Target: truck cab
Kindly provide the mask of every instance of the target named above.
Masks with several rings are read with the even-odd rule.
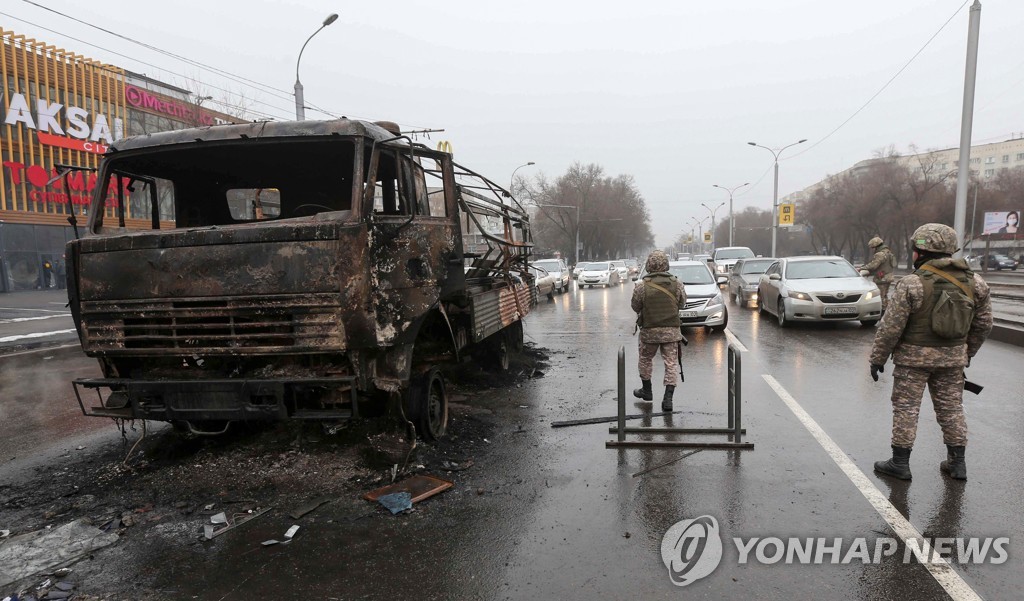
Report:
[[[516,346],[522,320],[537,300],[527,268],[531,239],[525,212],[504,190],[478,174],[455,164],[451,155],[413,143],[392,124],[343,120],[215,126],[129,138],[115,143],[102,162],[84,236],[68,243],[69,301],[84,352],[99,359],[104,378],[75,380],[75,390],[86,415],[171,421],[197,431],[220,430],[233,420],[344,419],[388,405],[412,420],[426,438],[442,436],[447,422],[447,402],[438,366],[471,354],[480,357]],[[485,231],[486,252],[466,256],[462,231],[488,220],[503,225],[502,235]],[[88,408],[80,392],[92,390],[100,401]]]

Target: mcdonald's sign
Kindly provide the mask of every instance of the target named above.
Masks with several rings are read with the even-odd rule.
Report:
[[[437,151],[444,152],[450,154],[454,154],[451,143],[446,140],[444,141],[439,141],[437,144]]]

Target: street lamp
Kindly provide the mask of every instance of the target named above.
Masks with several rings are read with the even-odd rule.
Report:
[[[704,250],[703,233],[703,225],[708,219],[708,217],[703,217],[705,218],[699,220],[695,217],[691,217],[691,219],[698,228],[698,238],[699,246],[698,248],[702,251]]]
[[[713,209],[704,203],[702,201],[701,205],[708,210],[711,214],[712,226],[711,230],[712,236],[712,249],[716,248],[715,247],[715,238],[714,240],[716,225],[715,215],[718,209],[725,205],[724,201]]]
[[[535,205],[539,208],[563,208],[574,209],[576,212],[575,246],[574,257],[574,265],[579,265],[579,247],[580,211],[578,206],[568,205],[538,204]]]
[[[531,161],[519,166],[514,169],[510,178],[510,183],[509,192],[512,193],[514,184],[514,178],[517,171],[523,167],[535,165],[535,162]]]
[[[733,246],[734,225],[733,208],[733,195],[736,190],[744,186],[749,185],[749,182],[735,187],[731,189],[715,184],[712,186],[725,190],[729,195],[729,247]]]
[[[772,153],[774,157],[774,187],[773,198],[772,221],[772,244],[771,255],[773,258],[776,254],[778,220],[777,216],[778,200],[778,160],[779,156],[785,149],[807,141],[806,139],[802,139],[779,149],[774,149],[752,142],[748,142],[749,145],[765,149]]]
[[[296,112],[296,120],[300,121],[304,121],[304,106],[303,87],[299,78],[299,66],[302,54],[306,46],[312,38],[324,28],[334,22],[338,19],[338,14],[332,13],[323,21],[321,26],[308,38],[301,48],[296,65],[296,79],[294,89]]]

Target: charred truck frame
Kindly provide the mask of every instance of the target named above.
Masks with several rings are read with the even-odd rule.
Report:
[[[404,414],[426,439],[443,436],[447,423],[447,397],[439,366],[471,356],[507,369],[509,352],[523,344],[522,319],[537,303],[536,287],[527,267],[532,243],[527,212],[504,188],[453,161],[452,155],[416,144],[390,123],[337,120],[215,126],[129,138],[114,143],[99,167],[96,191],[89,211],[87,235],[67,244],[69,302],[83,350],[99,360],[104,378],[74,380],[75,393],[86,416],[168,421],[201,433],[216,433],[235,420],[342,419],[390,407]],[[462,231],[476,232],[483,242],[479,253],[464,253]],[[149,229],[127,229],[140,214]]]

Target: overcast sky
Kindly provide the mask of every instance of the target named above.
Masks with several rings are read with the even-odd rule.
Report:
[[[243,91],[256,108],[283,120],[295,115],[291,92],[298,49],[329,12],[339,12],[341,18],[314,37],[302,59],[301,74],[307,101],[338,115],[396,121],[403,125],[446,129],[430,138],[451,140],[457,160],[507,186],[512,169],[531,160],[538,164],[518,172],[558,176],[574,161],[601,164],[609,175],[632,174],[648,204],[659,246],[671,243],[692,218],[709,215],[700,203],[716,206],[728,196],[711,185],[755,184],[736,197],[736,208],[772,206],[771,154],[745,144],[750,141],[777,148],[806,137],[810,141],[787,151],[780,165],[780,196],[797,191],[892,144],[905,153],[910,144],[926,149],[958,146],[969,5],[962,0],[861,0],[854,2],[811,0],[733,0],[673,2],[560,2],[525,0],[503,3],[464,1],[357,2],[238,0],[156,2],[39,0],[48,7],[166,50],[277,88],[283,92],[261,92],[20,1],[7,0],[0,11],[35,26],[0,14],[1,26],[122,67],[183,86],[185,75],[200,80],[217,100],[227,98],[218,88]],[[1024,1],[987,0],[982,11],[974,143],[999,141],[1024,132]],[[808,152],[793,156],[820,140],[869,100],[953,15],[953,20],[888,88],[851,122]],[[306,118],[326,117],[309,110]]]

